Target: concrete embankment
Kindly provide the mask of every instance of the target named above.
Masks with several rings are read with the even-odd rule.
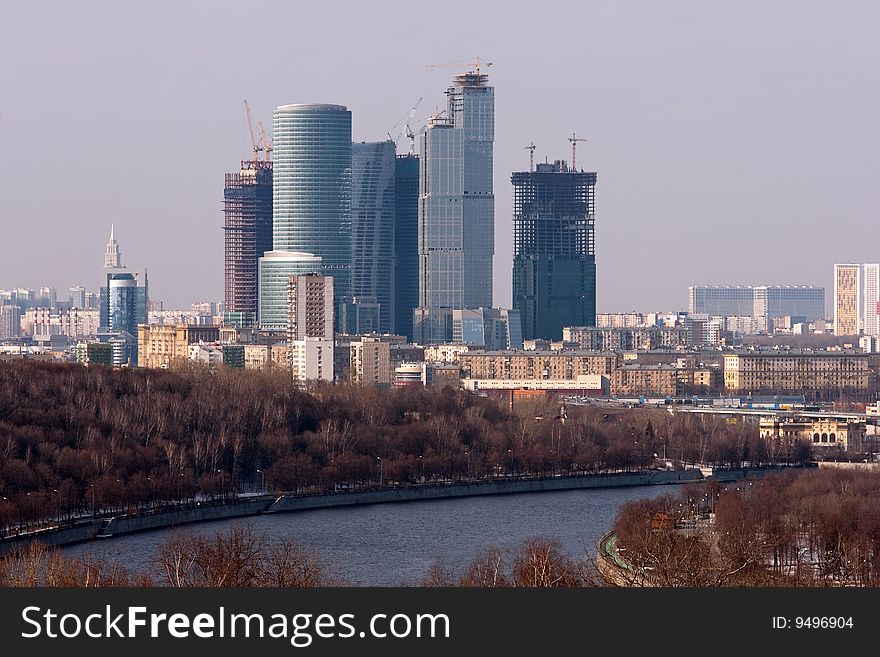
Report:
[[[212,502],[146,513],[82,520],[72,525],[45,529],[0,539],[0,555],[36,540],[55,547],[106,537],[217,520],[238,518],[262,514],[359,505],[479,496],[614,487],[685,483],[706,480],[708,473],[695,468],[678,471],[649,471],[634,473],[616,473],[521,479],[498,479],[456,483],[407,486],[377,490],[350,491],[312,495],[257,496],[237,499],[223,503]],[[710,476],[720,481],[731,481],[766,474],[765,469],[716,471]]]

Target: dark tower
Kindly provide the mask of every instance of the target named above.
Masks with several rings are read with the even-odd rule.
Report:
[[[395,215],[394,238],[394,332],[400,335],[406,335],[409,341],[413,340],[413,310],[418,306],[419,292],[418,217],[419,193],[419,157],[413,154],[397,155],[395,166]]]
[[[561,340],[563,326],[595,325],[596,306],[595,221],[595,195],[596,173],[570,170],[565,161],[537,164],[536,171],[512,173],[511,181],[514,186],[514,228],[513,307],[520,310],[524,339]]]

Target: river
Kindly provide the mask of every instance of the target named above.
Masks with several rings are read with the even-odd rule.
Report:
[[[354,583],[367,586],[417,585],[437,559],[455,572],[461,572],[477,553],[488,547],[516,548],[529,537],[544,536],[558,540],[567,554],[576,557],[593,556],[598,538],[610,528],[619,508],[630,500],[676,492],[676,487],[659,485],[530,493],[357,506],[262,515],[231,521],[206,522],[193,526],[196,531],[212,533],[229,526],[230,522],[249,523],[257,533],[264,533],[272,539],[293,539],[315,549],[332,572]],[[118,561],[135,570],[141,569],[158,577],[160,573],[155,561],[159,546],[174,530],[162,529],[64,547],[64,554],[70,556],[94,555]]]

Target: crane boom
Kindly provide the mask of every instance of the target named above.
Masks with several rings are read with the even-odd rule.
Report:
[[[585,142],[589,140],[579,137],[573,132],[571,137],[568,138],[572,145],[572,163],[571,167],[572,171],[576,171],[576,146],[577,142]]]
[[[249,132],[253,153],[253,161],[256,162],[259,160],[259,154],[260,150],[263,150],[261,144],[258,143],[255,137],[252,115],[250,108],[246,99],[244,101]]]

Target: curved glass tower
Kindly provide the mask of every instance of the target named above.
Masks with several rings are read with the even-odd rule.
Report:
[[[351,295],[351,163],[352,153],[351,130],[351,113],[345,106],[328,104],[293,104],[276,107],[273,118],[273,250],[315,254],[321,258],[323,274],[334,276],[334,296],[339,301]]]

